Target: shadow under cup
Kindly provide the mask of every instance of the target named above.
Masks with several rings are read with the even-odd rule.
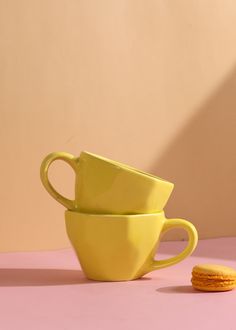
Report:
[[[82,269],[89,279],[100,281],[124,281],[137,279],[154,270],[170,266],[179,262],[185,258],[193,252],[197,244],[198,236],[195,227],[188,221],[181,219],[166,219],[164,212],[152,214],[128,215],[105,215],[82,213],[70,211],[65,211],[65,218],[67,234],[76,253]],[[187,247],[181,253],[174,257],[164,260],[153,260],[159,244],[161,233],[174,228],[182,228],[186,230],[189,238]]]

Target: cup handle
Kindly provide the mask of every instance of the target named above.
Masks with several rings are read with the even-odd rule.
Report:
[[[179,262],[184,259],[191,254],[194,250],[197,244],[198,238],[198,234],[196,229],[193,224],[185,220],[181,219],[167,219],[162,230],[162,233],[174,228],[182,228],[187,231],[189,240],[188,244],[184,250],[182,252],[175,256],[167,259],[158,261],[159,260],[153,260],[151,264],[149,272],[150,271],[151,271],[166,267],[173,265]]]
[[[41,180],[45,188],[51,196],[64,206],[69,209],[74,209],[76,208],[75,204],[75,200],[71,200],[66,198],[56,191],[50,182],[48,176],[48,171],[51,164],[56,160],[62,160],[69,164],[73,169],[76,173],[76,171],[78,167],[76,159],[73,155],[65,152],[54,152],[46,156],[41,165],[40,170],[40,174]]]

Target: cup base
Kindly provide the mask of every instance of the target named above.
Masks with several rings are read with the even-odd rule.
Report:
[[[91,276],[87,276],[85,273],[87,279],[92,281],[99,282],[125,282],[138,280],[143,279],[143,276],[139,276],[132,278],[125,278],[121,279],[113,278],[99,278]]]

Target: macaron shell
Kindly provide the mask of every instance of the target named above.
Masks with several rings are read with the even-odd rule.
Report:
[[[236,280],[236,276],[230,275],[214,275],[202,274],[198,272],[194,272],[193,270],[192,275],[195,278],[204,279],[208,280],[206,279],[224,280]]]
[[[235,270],[232,268],[225,266],[213,264],[203,264],[201,265],[196,265],[193,269],[193,273],[199,274],[202,276],[208,275],[209,276],[235,277],[236,279],[236,270]]]
[[[210,292],[219,292],[230,291],[234,289],[235,288],[235,284],[234,286],[222,287],[213,287],[215,286],[209,287],[210,286],[205,287],[196,285],[193,284],[193,288],[201,291]]]
[[[208,282],[200,281],[192,279],[192,286],[196,289],[203,291],[216,291],[214,292],[221,291],[228,291],[233,290],[236,286],[236,281],[231,281],[217,282],[211,281],[213,282]]]

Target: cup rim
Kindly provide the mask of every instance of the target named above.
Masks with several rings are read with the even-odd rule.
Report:
[[[108,158],[92,153],[85,150],[80,153],[83,154],[94,157],[95,158],[103,161],[113,166],[118,167],[134,174],[144,176],[145,178],[152,179],[157,181],[161,181],[168,184],[172,185],[173,188],[174,186],[174,184],[173,183],[169,181],[154,175],[154,174],[149,173],[138,169],[127,164],[118,162],[119,161],[112,160]]]
[[[67,210],[69,209],[65,210],[65,214],[73,214],[85,216],[93,218],[93,217],[96,218],[140,218],[151,217],[156,216],[154,217],[160,216],[164,216],[165,218],[165,212],[163,211],[161,211],[153,213],[147,213],[129,214],[115,214],[101,213],[103,214],[98,213],[94,213],[80,212],[73,210]]]

